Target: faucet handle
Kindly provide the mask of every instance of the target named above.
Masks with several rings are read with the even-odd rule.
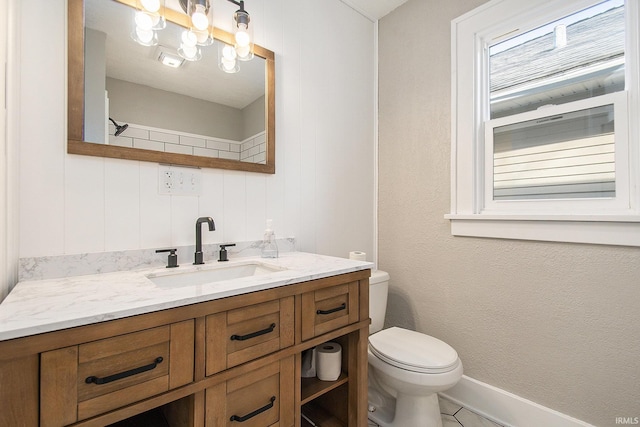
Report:
[[[220,245],[219,258],[218,262],[223,262],[228,261],[227,252],[226,247],[231,247],[236,246],[235,242],[234,244],[222,244]]]
[[[171,252],[168,256],[167,264],[166,268],[175,268],[180,266],[177,263],[177,256],[176,252],[177,250],[176,248],[168,249],[170,248],[166,249],[160,249],[155,251],[156,253],[160,253]]]

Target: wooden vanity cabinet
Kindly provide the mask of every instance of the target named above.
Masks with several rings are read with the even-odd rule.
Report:
[[[294,296],[283,298],[239,308],[206,316],[206,376],[211,375],[293,345],[294,341]]]
[[[125,426],[130,418],[152,413],[167,421],[170,427],[308,427],[306,416],[324,427],[363,427],[367,425],[367,362],[369,269],[306,282],[90,325],[0,342],[0,427]],[[302,352],[328,341],[336,341],[342,345],[342,373],[337,381],[321,381],[315,378],[301,378]],[[156,425],[142,422],[147,427]]]
[[[193,381],[194,355],[194,320],[181,322],[45,352],[40,355],[40,427],[68,425],[150,397],[187,384]]]

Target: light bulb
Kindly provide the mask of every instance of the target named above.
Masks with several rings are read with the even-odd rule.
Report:
[[[153,30],[147,29],[143,29],[139,27],[136,27],[136,34],[139,42],[143,44],[150,44],[154,38],[154,34]]]
[[[136,27],[141,29],[144,30],[151,30],[153,26],[153,22],[152,18],[148,14],[144,12],[139,11],[135,13],[135,19]]]
[[[233,71],[236,65],[236,63],[235,59],[228,59],[223,57],[221,62],[224,69],[224,71],[228,72]]]
[[[225,45],[222,51],[223,58],[230,61],[235,61],[237,55],[235,50],[232,46],[226,45]]]
[[[236,44],[239,46],[248,46],[250,43],[250,37],[248,32],[246,31],[247,29],[246,25],[240,24],[239,23],[238,28],[238,29],[235,35]]]
[[[250,46],[248,45],[244,46],[237,46],[237,48],[235,50],[239,58],[245,58],[249,56],[250,56],[251,52]]]
[[[182,51],[187,59],[192,59],[196,57],[197,55],[197,48],[194,46],[188,46],[182,45]]]
[[[146,10],[153,13],[157,12],[160,8],[160,0],[141,0],[142,7]]]
[[[201,31],[207,29],[209,25],[209,21],[206,13],[206,9],[204,5],[199,4],[195,5],[195,10],[192,15],[191,18],[194,27]]]
[[[197,41],[197,43],[201,45],[208,45],[214,42],[210,39],[209,34],[207,31],[195,31],[191,31],[195,34]]]
[[[195,47],[197,43],[197,36],[192,31],[185,30],[182,34],[182,44],[185,46],[191,47]]]

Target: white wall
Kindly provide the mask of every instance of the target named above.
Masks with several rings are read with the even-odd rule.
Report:
[[[0,97],[3,101],[0,108],[0,302],[16,282],[18,277],[18,233],[17,229],[18,219],[17,197],[18,179],[17,154],[18,148],[16,143],[18,131],[15,121],[17,113],[19,83],[16,46],[18,39],[13,37],[16,19],[20,3],[16,0],[0,0]]]
[[[484,2],[485,0],[439,1],[437,6],[422,0],[410,0],[379,22],[379,109],[379,266],[391,275],[387,323],[412,328],[444,340],[458,351],[468,376],[598,426],[614,426],[616,417],[640,417],[640,249],[628,247],[452,237],[449,222],[443,218],[450,208],[451,20]]]
[[[8,205],[7,196],[7,178],[6,174],[7,160],[6,152],[7,142],[7,133],[6,118],[7,110],[3,101],[0,110],[0,172],[0,204],[0,275],[3,279],[0,283],[0,302],[4,298],[10,286],[6,279],[8,270],[7,259],[7,209]],[[8,4],[7,0],[0,0],[0,26],[3,30],[0,31],[0,99],[4,100],[6,93],[6,77],[7,49],[8,31],[6,30],[8,21]]]
[[[203,170],[203,195],[199,197],[158,196],[158,164],[70,155],[66,154],[66,125],[65,0],[40,0],[22,3],[22,80],[30,83],[22,86],[20,124],[21,133],[20,187],[20,257],[27,257],[159,247],[193,244],[196,217],[204,215],[213,216],[218,230],[204,235],[205,243],[244,241],[262,238],[265,218],[273,218],[276,232],[280,237],[296,236],[299,250],[342,256],[355,249],[373,253],[374,51],[374,24],[337,0],[253,0],[246,7],[251,14],[257,42],[276,52],[276,175],[267,175],[217,170]],[[221,26],[228,25],[235,6],[221,0],[215,2]]]

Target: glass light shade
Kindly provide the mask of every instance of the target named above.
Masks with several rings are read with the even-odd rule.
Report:
[[[226,73],[236,73],[240,70],[239,65],[237,59],[237,55],[234,47],[223,43],[218,43],[218,65],[220,69]]]
[[[151,29],[147,29],[136,26],[131,35],[132,39],[142,46],[154,46],[158,44],[158,39],[157,35],[155,31]]]
[[[250,23],[250,16],[245,10],[237,10],[233,17],[233,28],[235,43],[235,48],[239,60],[246,61],[250,60],[254,57],[253,27]]]
[[[191,47],[195,47],[197,43],[197,37],[195,33],[193,31],[189,30],[185,30],[182,32],[181,39],[181,45]]]
[[[187,13],[191,18],[192,27],[200,31],[206,30],[213,25],[213,9],[210,0],[188,0],[187,5]]]
[[[194,28],[191,29],[196,36],[197,40],[197,44],[201,46],[209,46],[213,44],[214,40],[212,32],[213,27],[208,27],[211,29],[200,31]]]
[[[146,11],[154,13],[159,12],[161,4],[160,0],[140,0],[141,5]]]
[[[212,0],[187,0],[187,13],[191,18],[191,30],[197,35],[197,44],[201,46],[208,46],[214,43],[213,32],[213,4]]]
[[[152,30],[160,30],[166,28],[166,20],[164,14],[164,6],[165,0],[136,0],[136,23],[138,23],[138,14],[144,14],[152,21]]]
[[[197,36],[192,30],[186,30],[182,32],[180,48],[179,46],[178,50],[178,54],[183,58],[189,61],[197,61],[202,58],[202,54],[200,49],[197,45]]]

